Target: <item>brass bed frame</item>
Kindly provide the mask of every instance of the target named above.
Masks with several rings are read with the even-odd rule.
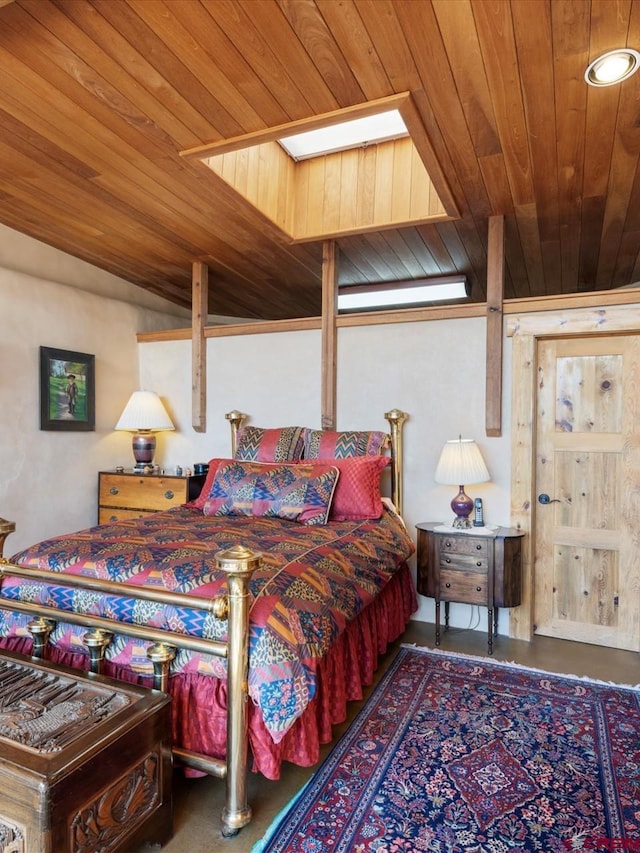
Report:
[[[248,695],[250,578],[260,564],[262,555],[239,545],[215,554],[216,566],[227,574],[227,593],[203,601],[194,596],[127,584],[127,595],[159,603],[198,609],[228,623],[226,643],[133,624],[123,624],[108,618],[71,613],[52,606],[22,601],[0,599],[0,608],[34,615],[28,627],[33,639],[33,657],[44,658],[50,633],[58,620],[89,628],[83,639],[88,649],[90,672],[100,673],[106,650],[115,632],[153,643],[146,652],[154,668],[153,687],[167,692],[170,666],[178,647],[227,659],[227,704],[226,759],[217,759],[177,747],[173,747],[173,755],[182,764],[225,780],[226,788],[225,801],[221,816],[223,837],[233,836],[251,820],[251,809],[247,800],[248,750]],[[398,512],[402,515],[402,427],[408,415],[396,408],[384,414],[390,426],[391,498]],[[0,587],[5,576],[21,576],[36,580],[51,580],[51,572],[15,565],[2,556],[5,539],[15,528],[15,523],[0,519]],[[116,595],[122,594],[122,584],[90,577],[56,575],[56,584]],[[238,433],[246,417],[242,412],[232,411],[225,415],[231,426],[233,456],[236,450]]]

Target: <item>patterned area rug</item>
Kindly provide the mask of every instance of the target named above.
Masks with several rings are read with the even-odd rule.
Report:
[[[640,689],[547,673],[510,664],[404,646],[352,724],[294,802],[255,848],[253,853],[319,853],[323,851],[358,853],[406,853],[411,850],[441,853],[507,853],[511,851],[640,850]]]

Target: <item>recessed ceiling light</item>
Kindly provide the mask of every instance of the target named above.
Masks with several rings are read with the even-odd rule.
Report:
[[[607,52],[592,62],[588,67],[585,73],[585,79],[588,84],[598,87],[609,86],[627,79],[637,70],[640,63],[640,53],[630,48],[624,48]]]

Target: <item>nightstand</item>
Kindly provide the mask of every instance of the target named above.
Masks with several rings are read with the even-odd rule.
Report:
[[[141,474],[133,472],[109,472],[99,472],[99,493],[98,524],[142,516],[146,514],[178,506],[197,497],[205,483],[206,475],[181,476],[153,474]]]
[[[431,522],[417,524],[417,589],[420,594],[435,598],[436,623],[435,644],[440,645],[440,601],[445,602],[445,631],[449,626],[449,602],[463,603],[488,607],[488,653],[493,653],[493,636],[497,635],[498,611],[500,607],[513,607],[520,604],[522,567],[521,543],[524,533],[516,529],[499,527],[493,531],[451,530],[441,523]]]

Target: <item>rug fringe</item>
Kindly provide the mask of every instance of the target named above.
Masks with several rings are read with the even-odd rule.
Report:
[[[572,673],[555,672],[511,661],[506,661],[483,656],[428,647],[412,643],[402,643],[400,648],[405,648],[428,654],[453,658],[460,658],[486,665],[495,665],[524,670],[529,672],[604,686],[608,686],[635,691],[640,691],[640,683],[630,684],[597,679]]]

